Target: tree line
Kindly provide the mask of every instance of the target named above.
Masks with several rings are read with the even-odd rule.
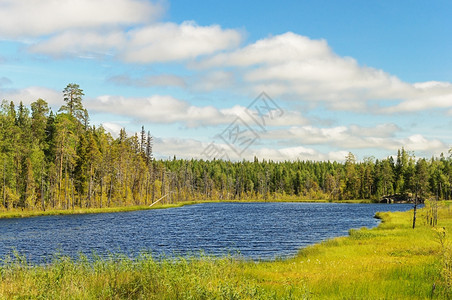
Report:
[[[128,136],[123,128],[116,139],[101,126],[89,125],[89,113],[83,106],[83,90],[76,84],[69,84],[63,91],[64,105],[55,114],[44,99],[38,99],[28,107],[3,100],[0,109],[0,151],[1,209],[21,208],[26,209],[72,209],[76,207],[105,207],[135,205],[148,205],[164,197],[166,202],[174,202],[206,199],[229,200],[322,199],[336,200],[353,199],[372,199],[376,201],[387,195],[395,194],[406,195],[415,195],[420,198],[435,197],[439,199],[452,199],[452,157],[443,155],[437,157],[416,159],[414,154],[402,148],[398,151],[397,156],[379,160],[368,158],[358,163],[353,154],[347,155],[345,162],[286,161],[276,162],[270,160],[238,161],[181,159],[163,160],[154,159],[152,151],[153,141],[151,134],[143,128],[139,134]]]

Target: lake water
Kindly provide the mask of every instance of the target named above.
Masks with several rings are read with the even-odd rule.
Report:
[[[350,228],[373,227],[380,222],[372,217],[379,211],[403,211],[411,209],[413,205],[403,204],[348,204],[326,203],[205,203],[177,208],[115,213],[57,216],[48,216],[19,219],[0,219],[0,257],[10,254],[14,249],[31,261],[36,262],[48,261],[56,252],[78,258],[79,253],[104,255],[118,252],[132,256],[142,251],[151,251],[155,256],[198,254],[202,251],[210,255],[239,254],[252,259],[270,259],[295,255],[300,248],[329,238],[347,235]]]

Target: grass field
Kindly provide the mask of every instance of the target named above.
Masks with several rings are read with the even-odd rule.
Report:
[[[450,237],[452,230],[452,208],[444,205],[440,208],[437,227],[433,228],[427,224],[427,209],[419,210],[416,230],[411,228],[412,212],[378,214],[382,221],[378,228],[370,229],[350,230],[349,237],[336,238],[301,250],[295,258],[272,261],[249,261],[235,257],[214,258],[202,256],[157,260],[145,253],[133,259],[118,255],[90,260],[84,257],[74,260],[64,257],[55,258],[53,263],[41,266],[31,265],[19,256],[4,259],[0,268],[0,298],[63,299],[431,299],[452,299],[452,249]]]

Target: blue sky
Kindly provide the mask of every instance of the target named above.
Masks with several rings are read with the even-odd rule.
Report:
[[[78,83],[85,92],[84,105],[90,110],[91,124],[102,125],[115,136],[122,126],[132,135],[143,126],[154,135],[155,157],[213,158],[250,159],[254,157],[276,160],[343,160],[349,151],[361,159],[372,156],[381,159],[394,154],[403,146],[421,158],[448,152],[452,145],[450,130],[452,126],[452,3],[448,1],[256,1],[223,1],[65,0],[0,0],[0,98],[28,104],[39,98],[45,99],[56,112],[62,104],[62,90],[69,83]],[[264,120],[265,125],[259,124],[255,121]]]

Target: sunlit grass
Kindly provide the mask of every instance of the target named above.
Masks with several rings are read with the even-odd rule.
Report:
[[[186,205],[191,205],[201,203],[204,201],[187,201],[185,202],[180,202],[171,204],[165,203],[157,203],[151,207],[148,205],[126,206],[115,207],[93,208],[86,208],[64,209],[49,209],[44,211],[40,210],[23,210],[19,209],[1,210],[0,213],[0,218],[17,218],[30,217],[52,215],[63,215],[84,214],[107,213],[122,212],[143,210],[158,209],[172,208],[179,207]]]
[[[3,261],[0,268],[0,298],[10,299],[16,297],[50,299],[282,299],[452,299],[452,292],[450,235],[452,231],[452,214],[450,208],[445,207],[440,210],[438,226],[434,230],[428,225],[420,209],[416,230],[411,228],[412,212],[382,213],[378,216],[383,220],[378,228],[370,229],[350,230],[350,236],[337,238],[302,249],[294,258],[274,261],[251,261],[234,257],[215,258],[207,256],[198,256],[178,258],[156,259],[146,253],[134,258],[117,255],[101,258],[88,259],[83,256],[75,260],[60,256],[48,265],[31,265],[18,255]]]

